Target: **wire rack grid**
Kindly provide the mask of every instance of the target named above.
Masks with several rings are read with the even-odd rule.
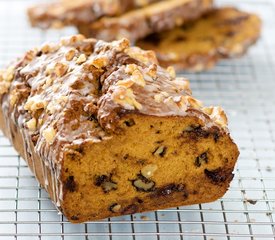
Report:
[[[235,171],[235,177],[229,190],[223,198],[213,203],[196,205],[163,210],[148,213],[126,216],[81,224],[71,224],[60,214],[56,211],[44,189],[40,187],[24,161],[18,155],[5,137],[0,132],[0,239],[78,239],[101,240],[109,239],[120,240],[171,240],[194,239],[198,240],[227,239],[275,239],[275,107],[275,72],[274,68],[275,58],[275,28],[275,2],[260,0],[243,0],[241,1],[218,1],[218,5],[233,4],[243,9],[257,13],[263,18],[263,30],[262,37],[256,46],[243,58],[224,61],[212,70],[204,73],[196,74],[184,73],[190,79],[194,95],[209,105],[220,105],[224,107],[229,118],[231,132],[240,149],[241,153]],[[36,2],[31,0],[0,0],[0,68],[26,50],[40,44],[45,41],[55,41],[61,36],[74,33],[74,29],[43,32],[29,27],[25,14],[26,7]]]

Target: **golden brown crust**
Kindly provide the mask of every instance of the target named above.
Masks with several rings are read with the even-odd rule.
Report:
[[[111,0],[76,0],[72,1],[64,0],[60,0],[55,2],[49,3],[39,4],[29,8],[28,13],[32,26],[43,28],[60,28],[69,25],[76,25],[87,24],[92,22],[103,16],[114,16],[119,15],[131,9],[138,8],[142,7],[157,0]]]
[[[213,0],[172,0],[168,1],[163,1],[152,4],[144,8],[131,11],[121,16],[110,18],[112,17],[105,17],[96,22],[86,25],[79,25],[78,28],[81,34],[88,36],[109,41],[122,38],[123,37],[127,38],[132,42],[145,37],[150,34],[167,30],[172,29],[177,26],[179,26],[186,22],[197,18],[212,8]]]
[[[62,40],[57,44],[47,44],[38,49],[30,50],[20,59],[0,74],[1,105],[0,118],[0,126],[12,142],[17,150],[27,162],[39,181],[49,193],[53,201],[71,221],[78,222],[154,209],[214,200],[224,194],[232,178],[232,171],[238,156],[238,149],[229,136],[226,115],[220,107],[203,107],[202,103],[192,97],[188,81],[176,78],[173,68],[166,70],[158,66],[154,54],[149,51],[144,51],[136,47],[129,47],[129,43],[126,39],[109,43],[77,35]],[[206,183],[196,188],[191,179],[202,180]],[[202,195],[207,192],[206,188],[218,190],[203,198]],[[171,169],[164,177],[168,164]],[[171,178],[179,168],[183,170]],[[182,198],[188,193],[193,196]],[[183,156],[189,161],[182,162]],[[189,180],[184,178],[190,173]],[[198,192],[193,194],[194,188]],[[157,199],[164,199],[160,203]]]
[[[161,65],[165,67],[171,65],[180,70],[201,71],[213,67],[219,59],[237,57],[245,53],[250,46],[256,42],[260,35],[261,22],[258,16],[256,15],[241,11],[231,7],[224,7],[209,12],[199,19],[191,23],[167,32],[160,33],[149,36],[143,40],[137,42],[137,45],[145,49],[150,49],[154,50]]]

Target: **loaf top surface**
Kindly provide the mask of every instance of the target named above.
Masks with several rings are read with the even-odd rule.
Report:
[[[78,145],[84,142],[100,142],[110,138],[116,133],[116,124],[123,115],[131,113],[161,117],[174,116],[195,116],[203,120],[206,128],[217,127],[222,131],[227,132],[227,119],[221,107],[203,107],[202,103],[191,96],[191,91],[187,80],[180,78],[176,78],[173,68],[164,69],[157,65],[157,61],[153,52],[142,50],[136,47],[129,47],[129,41],[125,39],[108,43],[100,40],[85,39],[81,34],[62,39],[58,44],[46,44],[39,48],[28,51],[24,56],[16,61],[8,68],[0,72],[0,101],[2,105],[2,109],[6,116],[10,116],[12,121],[16,122],[19,128],[23,129],[30,135],[38,153],[44,158],[49,149],[53,151],[66,144]]]
[[[48,27],[58,28],[63,27],[67,25],[72,25],[85,24],[90,23],[103,16],[113,16],[121,14],[131,9],[138,8],[142,7],[148,4],[158,0],[76,0],[72,1],[66,0],[60,0],[54,2],[39,4],[33,6],[28,9],[28,14],[30,18],[32,25],[42,28],[50,28]]]

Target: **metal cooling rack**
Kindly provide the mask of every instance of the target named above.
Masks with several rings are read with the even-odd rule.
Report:
[[[222,105],[228,114],[231,132],[240,149],[241,153],[235,172],[235,177],[229,190],[223,198],[213,203],[189,206],[109,219],[90,223],[73,225],[55,210],[45,191],[39,186],[23,160],[19,157],[6,138],[0,132],[0,239],[54,239],[125,240],[173,240],[192,239],[196,240],[229,239],[275,239],[275,233],[275,122],[275,50],[275,2],[260,0],[219,1],[218,4],[233,4],[250,11],[257,12],[262,18],[264,24],[262,38],[254,48],[242,59],[224,61],[211,71],[199,74],[183,74],[190,79],[194,95],[203,100],[208,105]],[[0,0],[0,68],[28,49],[45,41],[55,41],[61,36],[73,33],[75,29],[69,29],[60,32],[54,31],[43,32],[29,28],[25,14],[25,8],[35,2],[30,0]]]

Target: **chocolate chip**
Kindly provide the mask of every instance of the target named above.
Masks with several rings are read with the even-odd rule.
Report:
[[[145,38],[147,42],[150,42],[154,44],[154,45],[158,45],[162,39],[160,35],[160,34],[155,33],[153,34],[152,34]]]
[[[129,205],[123,209],[122,214],[126,214],[125,215],[129,214],[133,214],[137,212],[138,210],[138,206],[136,204],[133,204]]]
[[[211,171],[207,169],[204,170],[205,175],[214,183],[217,184],[225,182],[227,180],[231,181],[232,180],[234,175],[233,175],[231,171],[229,172],[228,170],[227,172],[225,171],[221,168],[217,168],[217,169]]]
[[[187,40],[187,37],[185,36],[178,36],[173,40],[176,42],[182,42]]]
[[[137,198],[137,202],[140,204],[144,203],[143,202],[143,200],[139,198]]]
[[[66,181],[65,184],[65,188],[69,190],[71,192],[75,192],[77,188],[77,185],[74,179],[74,176],[69,176]]]
[[[79,220],[79,217],[78,217],[74,215],[71,217],[71,220]]]
[[[234,31],[229,31],[225,33],[225,36],[230,37],[232,37],[236,35],[236,32]]]
[[[100,175],[102,176],[97,176],[95,180],[95,184],[96,186],[100,186],[105,193],[107,193],[113,190],[116,190],[117,188],[117,183],[112,180],[112,175],[109,176],[105,175]]]
[[[195,161],[195,165],[196,167],[200,167],[203,163],[207,163],[206,164],[208,163],[208,159],[207,152],[205,152],[200,155],[201,156],[196,157]]]
[[[102,186],[100,185],[108,179],[108,176],[106,175],[100,175],[102,176],[97,176],[95,181],[95,185],[98,186]]]
[[[169,195],[170,195],[175,192],[183,192],[183,196],[185,200],[188,196],[188,193],[184,184],[175,184],[173,183],[157,189],[156,190],[151,196],[152,197],[163,197]]]
[[[129,119],[129,120],[124,121],[124,124],[128,127],[134,126],[135,125],[135,121],[133,119]]]
[[[213,135],[215,143],[217,143],[220,137],[220,136],[218,132],[214,132]]]

